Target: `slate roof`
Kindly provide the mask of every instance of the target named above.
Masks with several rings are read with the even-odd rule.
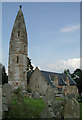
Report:
[[[68,84],[66,82],[66,78],[67,76],[69,80],[69,84],[72,85],[76,85],[75,81],[73,80],[69,74],[60,73],[56,73],[52,72],[44,71],[41,70],[41,74],[42,73],[44,77],[50,85],[54,88],[55,86],[53,83],[54,77],[57,76],[58,80],[58,85],[61,86]]]
[[[50,72],[42,71],[40,72],[42,73],[44,77],[47,82],[48,83],[54,88],[55,87],[51,79],[49,78]]]

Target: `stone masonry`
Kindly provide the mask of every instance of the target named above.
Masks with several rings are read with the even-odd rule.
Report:
[[[22,11],[22,6],[20,6],[20,8],[16,17],[14,25],[12,31],[10,41],[9,53],[9,57],[8,72],[8,81],[10,85],[14,88],[14,87],[19,86],[17,85],[24,87],[22,86],[27,86],[27,49],[28,47],[27,34],[25,23],[24,17]]]
[[[0,85],[0,120],[2,117],[2,85]]]

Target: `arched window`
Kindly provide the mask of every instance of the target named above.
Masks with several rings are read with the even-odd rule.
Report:
[[[19,61],[19,56],[17,56],[17,64]]]
[[[18,37],[20,37],[20,31],[18,31]]]

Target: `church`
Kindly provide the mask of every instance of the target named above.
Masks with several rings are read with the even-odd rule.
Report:
[[[48,89],[48,85],[49,86],[54,89],[57,89],[57,93],[61,93],[65,95],[70,94],[78,95],[78,90],[76,86],[76,84],[69,74],[57,73],[45,71],[39,70],[36,66],[36,68],[32,74],[30,75],[29,80],[29,84],[27,85],[27,66],[28,60],[27,62],[28,50],[28,44],[27,33],[25,23],[24,16],[22,11],[22,7],[20,4],[20,8],[16,17],[14,25],[12,31],[9,46],[9,55],[8,72],[8,81],[12,88],[16,88],[16,87],[20,86],[24,89],[27,89],[27,86],[30,86],[28,88],[33,92],[37,91],[41,93],[42,94],[46,94],[46,90]]]

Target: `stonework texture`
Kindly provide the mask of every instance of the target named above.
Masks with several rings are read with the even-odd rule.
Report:
[[[11,86],[7,83],[5,83],[2,87],[2,93],[5,97],[7,102],[8,107],[11,103],[12,95],[12,90]]]
[[[25,23],[24,17],[22,12],[21,8],[20,8],[16,17],[16,18],[12,31],[10,40],[9,51],[9,57],[8,72],[8,81],[11,85],[13,87],[17,85],[21,86],[22,84],[23,83],[26,87],[27,83],[27,47],[28,49],[27,35]]]
[[[71,118],[71,119],[73,118],[78,119],[76,118],[80,119],[80,106],[78,102],[77,103],[76,99],[68,99],[65,101],[64,110],[64,118]]]
[[[42,74],[38,68],[36,68],[32,75],[30,79],[29,88],[32,92],[38,91],[40,93],[45,94],[48,87],[48,85]]]
[[[0,85],[0,120],[2,117],[2,85]]]

